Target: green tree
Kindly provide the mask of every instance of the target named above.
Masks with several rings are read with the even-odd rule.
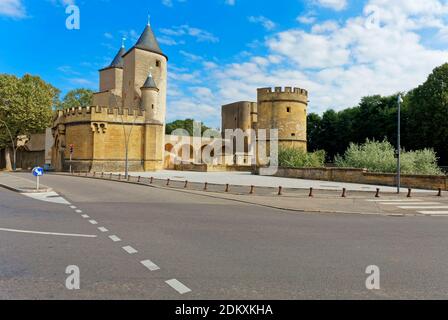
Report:
[[[166,134],[172,134],[175,130],[179,129],[183,129],[187,131],[189,135],[189,136],[193,136],[193,126],[194,120],[192,119],[187,119],[183,120],[176,120],[170,123],[166,124]],[[203,134],[206,130],[210,129],[210,128],[201,123],[201,134]]]
[[[448,135],[448,64],[443,65],[434,69],[425,82],[414,90],[410,91],[405,100],[409,112],[408,119],[408,147],[414,149],[433,148],[440,159],[440,164],[448,164],[448,146],[447,148]]]
[[[92,90],[83,88],[78,88],[80,89],[75,89],[68,92],[63,99],[60,104],[60,108],[62,109],[82,107],[86,107],[91,106],[94,92]]]
[[[11,139],[5,125],[10,129],[13,139],[20,135],[27,135],[43,132],[51,123],[53,106],[57,105],[59,94],[59,90],[44,81],[39,77],[27,74],[20,78],[13,75],[0,74],[0,121],[0,148],[6,148],[6,159],[7,169],[11,169],[11,161],[10,152],[12,145]]]

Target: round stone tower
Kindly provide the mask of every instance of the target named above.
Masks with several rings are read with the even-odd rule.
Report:
[[[279,149],[284,147],[300,149],[307,152],[307,118],[308,92],[304,89],[288,87],[278,87],[274,88],[263,88],[257,89],[258,111],[258,117],[257,130],[266,129],[267,140],[269,145],[269,129],[278,129],[278,135]]]

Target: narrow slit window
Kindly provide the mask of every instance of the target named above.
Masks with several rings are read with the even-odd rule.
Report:
[[[291,107],[287,107],[287,112],[290,113],[291,111]]]

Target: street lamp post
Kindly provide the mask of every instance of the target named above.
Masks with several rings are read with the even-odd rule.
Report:
[[[2,120],[0,120],[0,122],[6,127],[6,131],[7,130],[11,140],[13,149],[13,171],[16,171],[16,153],[17,149],[11,132],[6,122]]]
[[[397,125],[398,129],[397,134],[397,193],[400,194],[401,184],[401,104],[404,102],[400,93],[398,96],[398,121]]]

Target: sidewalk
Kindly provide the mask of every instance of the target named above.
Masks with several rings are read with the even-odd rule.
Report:
[[[19,177],[13,173],[0,172],[0,187],[2,187],[16,192],[23,193],[43,193],[51,191],[52,189],[44,185],[40,184],[39,190],[36,190],[36,179],[30,173],[30,179]]]
[[[164,170],[157,172],[135,172],[129,173],[133,176],[139,176],[147,178],[152,177],[156,179],[169,179],[173,181],[183,181],[187,180],[191,182],[202,183],[207,182],[211,184],[229,184],[234,185],[249,186],[253,185],[257,187],[276,187],[281,186],[285,188],[290,188],[307,189],[312,188],[322,190],[341,190],[344,188],[351,191],[360,191],[375,192],[378,187],[384,192],[396,193],[396,187],[350,183],[301,179],[254,175],[249,172],[200,172],[178,171]],[[434,191],[420,190],[415,190],[415,192],[428,192],[432,193]]]

